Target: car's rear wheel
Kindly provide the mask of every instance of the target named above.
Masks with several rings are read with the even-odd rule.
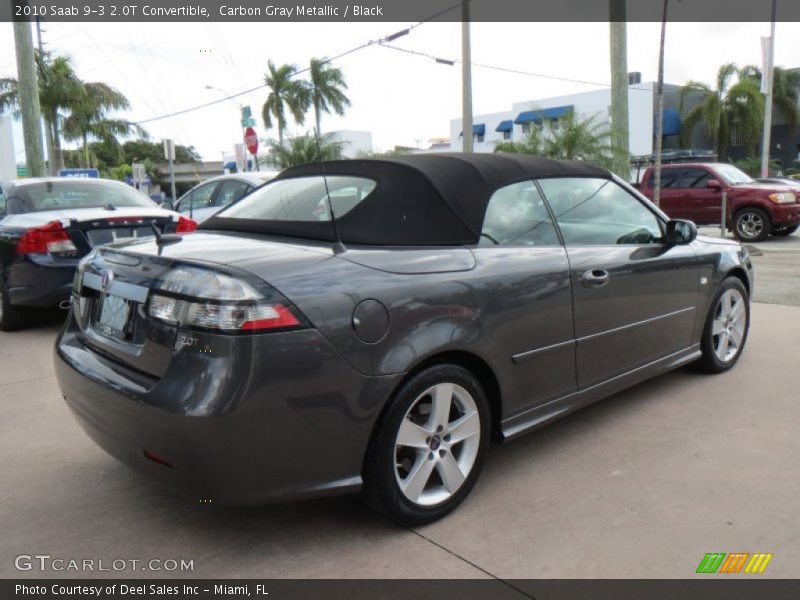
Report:
[[[772,228],[772,224],[770,219],[766,212],[761,209],[753,207],[747,207],[736,213],[734,219],[734,234],[738,240],[745,242],[758,242],[764,240],[770,235]]]
[[[442,364],[425,369],[403,384],[393,397],[373,437],[365,464],[366,491],[380,509],[399,522],[413,526],[428,523],[443,517],[457,507],[470,492],[478,478],[489,441],[490,421],[488,405],[485,393],[477,379],[468,371],[456,365]]]
[[[796,225],[788,226],[774,227],[772,231],[772,235],[777,236],[782,236],[780,237],[788,236],[796,232],[800,226]]]
[[[702,356],[697,365],[707,372],[716,373],[727,371],[735,365],[742,353],[748,336],[750,319],[750,307],[749,296],[745,287],[741,280],[735,277],[729,277],[722,282],[713,300],[703,331],[701,343]]]
[[[14,307],[10,304],[9,298],[2,284],[0,284],[0,331],[12,331],[17,330],[23,327],[25,323],[24,319],[24,315],[21,309]]]

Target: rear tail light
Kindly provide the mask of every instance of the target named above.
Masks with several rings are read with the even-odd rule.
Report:
[[[186,233],[195,231],[198,227],[198,223],[193,220],[183,216],[179,216],[178,222],[175,231],[177,233]]]
[[[245,281],[225,274],[199,268],[182,266],[169,271],[156,285],[149,302],[148,311],[151,317],[171,324],[227,332],[250,332],[280,329],[290,329],[302,326],[302,318],[276,290],[266,287],[261,291]]]
[[[29,229],[23,234],[17,242],[16,249],[16,254],[77,254],[77,249],[71,240],[68,233],[64,228],[60,221],[53,221],[42,226]]]

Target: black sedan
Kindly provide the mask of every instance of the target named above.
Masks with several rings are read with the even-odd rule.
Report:
[[[34,178],[0,183],[0,330],[7,331],[20,328],[25,322],[25,310],[29,308],[45,308],[68,305],[76,264],[95,246],[121,239],[154,236],[152,223],[163,233],[194,231],[196,223],[173,212],[163,210],[143,194],[120,182],[99,179]]]
[[[749,326],[752,268],[747,251],[735,241],[699,238],[692,222],[670,220],[644,197],[607,171],[587,165],[522,156],[442,154],[331,162],[292,168],[208,221],[195,233],[166,240],[142,240],[96,250],[79,265],[70,315],[56,345],[56,374],[65,399],[86,432],[114,457],[186,493],[216,503],[245,504],[352,492],[361,489],[383,510],[405,523],[419,524],[443,517],[465,498],[477,480],[491,436],[507,441],[629,386],[691,362],[710,373],[729,370],[742,355]]]

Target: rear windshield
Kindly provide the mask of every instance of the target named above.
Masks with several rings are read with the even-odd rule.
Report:
[[[54,210],[69,208],[93,208],[111,205],[115,207],[153,207],[157,205],[140,192],[123,184],[107,183],[91,183],[65,180],[22,185],[15,188],[10,197],[6,199],[8,214]]]
[[[263,186],[233,205],[217,214],[218,217],[229,219],[246,219],[264,221],[309,222],[331,222],[328,197],[336,219],[341,218],[361,203],[376,188],[376,182],[370,179],[350,176],[309,176],[280,180]]]

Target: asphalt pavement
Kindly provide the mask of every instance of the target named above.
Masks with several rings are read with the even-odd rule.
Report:
[[[399,526],[365,508],[357,496],[248,509],[228,509],[186,501],[124,467],[93,444],[73,420],[54,382],[51,354],[59,317],[30,330],[0,336],[0,578],[87,577],[424,578],[692,578],[706,552],[763,552],[775,555],[762,577],[797,577],[800,560],[800,469],[798,340],[800,336],[800,236],[757,245],[757,280],[750,338],[740,363],[728,374],[707,377],[684,368],[627,390],[510,444],[493,446],[478,486],[459,510],[439,523],[411,530]],[[95,571],[16,569],[16,556],[37,554],[65,560],[92,560]],[[165,571],[169,560],[192,561],[192,571]],[[161,570],[141,570],[152,559],[160,560]],[[110,571],[97,571],[100,560]]]

